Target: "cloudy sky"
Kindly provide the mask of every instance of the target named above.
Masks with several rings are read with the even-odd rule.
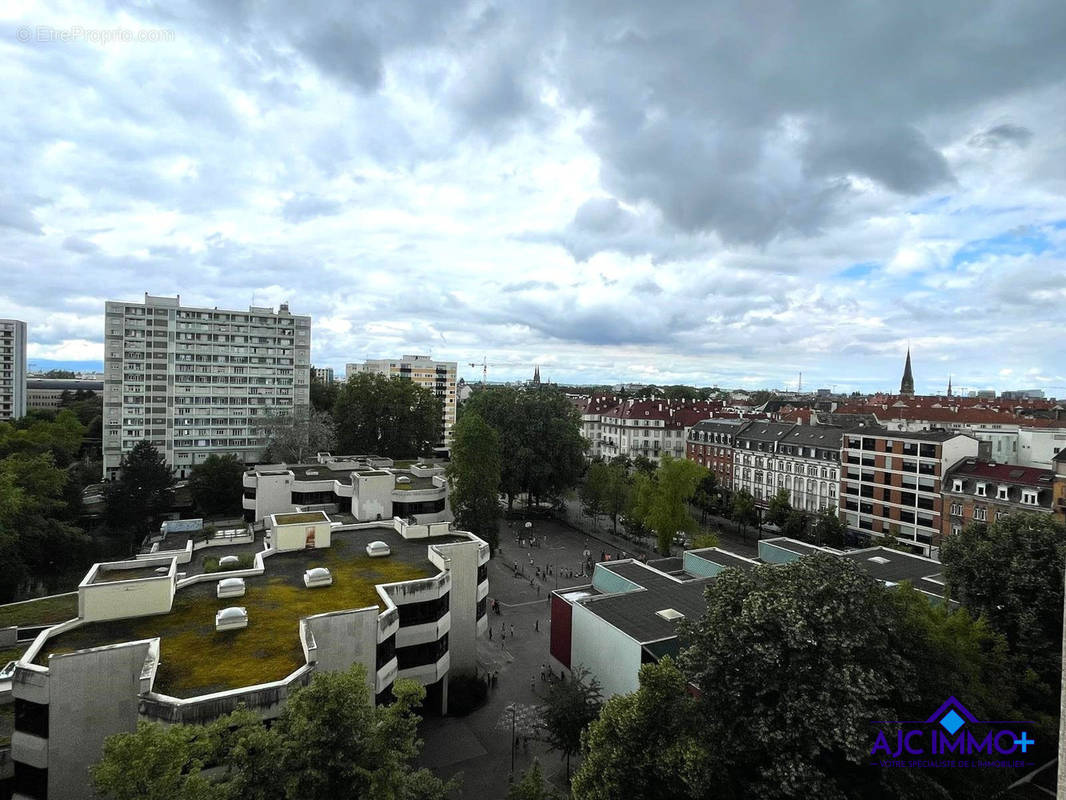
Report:
[[[341,369],[346,361],[419,352],[467,363],[489,359],[491,380],[541,374],[558,381],[648,381],[762,387],[834,386],[839,390],[897,388],[906,346],[912,346],[918,391],[942,391],[950,372],[956,387],[1045,388],[1066,396],[1066,6],[1060,2],[670,2],[429,2],[423,0],[293,3],[289,0],[39,4],[0,3],[0,314],[29,321],[34,363],[101,360],[104,300],[179,293],[186,304],[239,308],[289,301],[294,312],[313,314],[313,361]]]

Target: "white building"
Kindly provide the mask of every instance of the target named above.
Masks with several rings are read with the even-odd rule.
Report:
[[[486,631],[489,545],[468,532],[450,530],[448,524],[410,525],[396,518],[375,526],[336,526],[323,514],[298,514],[316,520],[279,520],[297,527],[324,525],[329,534],[288,553],[268,540],[247,569],[204,573],[204,551],[223,557],[228,549],[211,541],[187,541],[184,548],[141,555],[136,560],[95,565],[78,587],[78,617],[41,631],[17,663],[14,681],[15,729],[11,739],[16,799],[80,800],[87,797],[87,768],[99,760],[107,736],[135,730],[138,722],[206,724],[242,706],[268,721],[278,718],[292,692],[308,683],[315,672],[346,670],[356,663],[364,665],[369,696],[377,703],[389,702],[396,678],[411,678],[427,687],[426,709],[446,714],[450,675],[473,675],[477,668],[477,638]],[[333,564],[332,585],[310,588],[299,577],[307,566]],[[241,608],[246,626],[216,634],[220,611]],[[367,544],[379,541],[389,546],[380,571],[364,563]],[[244,579],[243,594],[233,599],[218,598],[217,582],[234,577]],[[301,597],[300,609],[285,610],[284,597]],[[189,639],[190,623],[204,629]],[[353,593],[362,599],[352,608]],[[350,558],[355,568],[342,568]]]
[[[334,382],[334,371],[332,367],[315,367],[311,369],[312,378],[319,383],[330,384]]]
[[[251,307],[245,311],[180,306],[180,298],[146,296],[143,303],[108,301],[105,306],[104,478],[115,477],[122,458],[138,442],[147,438],[159,450],[181,478],[187,476],[192,466],[213,454],[231,454],[248,464],[260,460],[264,441],[256,426],[260,418],[270,415],[300,415],[309,412],[310,317],[291,314],[286,303],[276,312],[270,307]]]
[[[641,400],[634,399],[621,401],[612,396],[572,397],[580,412],[582,419],[582,436],[590,442],[589,458],[601,457],[607,459],[623,456],[633,459],[642,455],[656,464],[664,454],[679,459],[685,457],[687,431],[697,423],[711,416],[719,404],[701,401]]]
[[[26,384],[26,361],[27,327],[25,322],[12,319],[0,319],[0,421],[18,419],[25,416],[27,407]]]
[[[347,363],[346,368],[346,378],[361,373],[379,374],[388,377],[399,377],[411,380],[416,384],[432,391],[442,404],[442,434],[437,448],[448,449],[451,444],[451,431],[455,422],[457,401],[456,388],[457,362],[451,361],[437,361],[425,355],[405,355],[400,359],[378,359],[368,360],[362,363]]]

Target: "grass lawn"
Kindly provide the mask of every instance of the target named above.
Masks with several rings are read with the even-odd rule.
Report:
[[[9,662],[18,659],[28,647],[28,643],[11,648],[0,649],[0,669]]]
[[[330,549],[284,554],[265,559],[266,575],[246,579],[247,593],[241,598],[215,599],[215,582],[191,586],[178,591],[170,614],[143,618],[88,624],[50,640],[36,661],[46,665],[47,655],[144,638],[161,637],[160,664],[154,690],[182,698],[281,679],[305,663],[299,638],[299,619],[313,614],[379,605],[375,584],[424,578],[438,573],[428,560],[417,566],[398,559],[372,559],[359,550],[356,542],[335,539]],[[216,610],[230,606],[246,606],[250,620],[246,629],[218,632],[213,629]],[[335,580],[330,587],[305,589],[301,574],[311,566],[328,566]]]
[[[16,625],[23,626],[54,624],[78,617],[78,595],[74,594],[48,597],[33,601],[0,606],[0,628]]]

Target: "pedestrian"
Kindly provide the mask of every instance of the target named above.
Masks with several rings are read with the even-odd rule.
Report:
[[[510,634],[513,640],[515,633],[514,624],[512,623],[510,627]]]
[[[546,668],[545,664],[542,663],[540,669],[540,677],[543,682],[546,678]]]
[[[537,596],[538,600],[540,598],[541,588],[539,584],[536,587],[537,592]]]
[[[535,620],[535,632],[539,632],[539,618]]]
[[[498,680],[498,670],[494,670],[492,676],[492,683],[494,688],[496,687]]]
[[[506,639],[506,627],[505,625],[501,625],[501,641]]]
[[[489,626],[488,630],[489,638],[490,642],[493,638],[493,630],[491,626]]]
[[[531,681],[530,688],[531,686],[531,691],[535,692],[536,686],[536,679],[534,675],[532,678],[531,676]]]

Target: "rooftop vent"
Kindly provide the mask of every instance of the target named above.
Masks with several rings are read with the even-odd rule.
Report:
[[[668,608],[657,611],[656,615],[661,618],[668,621],[674,621],[684,618],[684,614],[672,608]]]
[[[868,557],[868,561],[879,564],[888,564],[890,560],[888,558],[881,556]]]

